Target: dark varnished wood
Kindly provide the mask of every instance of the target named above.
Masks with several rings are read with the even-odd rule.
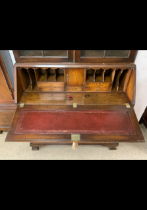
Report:
[[[75,60],[76,62],[87,63],[85,62],[90,63],[121,63],[134,62],[137,51],[135,50],[131,50],[130,54],[128,58],[110,57],[112,58],[104,57],[106,58],[98,57],[81,57],[81,50],[76,50],[75,53]]]
[[[2,131],[8,131],[13,118],[15,112],[16,106],[14,103],[14,92],[13,87],[10,80],[8,73],[1,55],[1,52],[0,55],[0,130],[2,134]]]
[[[80,68],[84,69],[86,68],[90,68],[94,69],[95,67],[96,69],[103,68],[107,68],[105,69],[112,68],[118,68],[116,69],[123,68],[135,68],[136,66],[135,64],[130,62],[126,63],[64,63],[66,62],[58,63],[53,62],[51,63],[45,63],[47,62],[42,63],[36,62],[38,63],[31,63],[27,62],[29,63],[16,63],[14,64],[14,68],[18,67],[23,68],[56,68],[54,69],[61,68]]]
[[[130,142],[144,142],[144,138],[143,137],[135,114],[133,108],[127,109],[126,106],[109,106],[111,105],[92,106],[84,105],[86,106],[79,105],[77,109],[73,109],[73,107],[68,105],[66,106],[60,106],[60,111],[61,110],[70,110],[74,111],[79,110],[95,110],[93,109],[100,110],[113,110],[117,111],[122,110],[127,110],[129,114],[135,131],[135,135],[96,135],[92,134],[92,135],[88,134],[86,135],[82,134],[81,137],[81,143],[109,143]],[[58,111],[59,107],[59,106],[44,106],[38,105],[30,106],[26,105],[22,108],[18,107],[13,120],[11,127],[7,136],[6,141],[15,141],[34,142],[43,144],[46,143],[66,143],[71,142],[71,135],[67,134],[51,134],[46,135],[40,134],[41,135],[35,134],[15,134],[15,131],[20,114],[22,109],[25,110],[25,109],[38,110],[48,110],[53,109],[53,110],[57,109]]]
[[[109,135],[104,134],[99,135],[93,134],[81,134],[81,139],[78,145],[91,144],[105,146],[112,150],[116,149],[120,142],[145,142],[139,126],[133,107],[135,103],[136,73],[136,66],[132,63],[136,52],[133,50],[128,58],[115,58],[115,63],[113,58],[105,58],[105,60],[96,58],[92,60],[88,58],[84,60],[80,58],[77,64],[77,56],[78,51],[76,51],[76,63],[72,63],[72,61],[66,62],[63,60],[45,60],[43,57],[41,61],[36,58],[30,58],[33,60],[22,58],[14,65],[15,81],[15,101],[18,105],[15,115],[12,122],[11,127],[7,136],[6,141],[19,142],[31,142],[30,146],[31,146],[33,150],[38,150],[40,147],[52,144],[72,144],[71,138],[71,134],[19,134],[15,133],[16,127],[22,110],[67,110],[71,110],[75,112],[78,110],[103,110],[104,112],[113,111],[118,112],[123,111],[129,114],[134,131],[132,133],[126,132],[127,135],[121,135],[117,134]],[[22,76],[24,72],[21,74],[21,69],[27,72],[27,76]],[[73,103],[77,103],[77,109],[73,109]],[[20,103],[25,103],[23,108],[18,107]],[[130,108],[125,107],[127,102],[130,106]],[[42,51],[42,55],[44,55],[45,51]]]
[[[13,99],[12,95],[11,94],[6,80],[3,73],[1,66],[0,67],[0,101],[3,100],[12,101]]]
[[[144,124],[146,127],[147,129],[147,106],[141,118],[139,123],[142,124],[140,123],[144,123]]]
[[[49,56],[44,57],[42,56],[37,57],[39,56],[34,57],[36,56],[32,57],[28,56],[20,56],[19,51],[20,50],[13,50],[13,52],[15,59],[17,63],[30,63],[28,62],[34,63],[39,62],[43,63],[48,62],[73,62],[73,50],[68,50],[67,55],[67,57],[66,57],[62,56],[64,57],[52,56],[53,57]]]
[[[9,89],[10,90],[11,90],[13,100],[14,98],[14,90],[11,82],[6,68],[1,54],[0,52],[0,66],[1,68],[5,79],[8,87]]]
[[[44,144],[34,143],[30,143],[30,148],[31,146],[33,151],[38,151],[40,147],[44,147],[47,146],[52,145],[52,143]],[[118,143],[114,143],[110,144],[112,143],[106,144],[108,143],[104,144],[95,143],[94,145],[97,145],[107,147],[111,150],[117,150],[116,146],[117,147],[120,145]],[[58,143],[58,145],[71,145],[72,143],[73,142],[69,143],[63,144]],[[80,142],[77,144],[82,145],[90,145],[87,143],[80,143]]]

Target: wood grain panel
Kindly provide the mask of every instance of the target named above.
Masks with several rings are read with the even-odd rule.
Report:
[[[64,83],[53,83],[47,82],[49,83],[45,82],[38,82],[38,85],[39,91],[64,91]]]
[[[76,68],[78,69],[67,69],[66,71],[66,75],[68,74],[69,81],[67,82],[67,86],[83,86],[84,82],[84,75],[85,77],[84,73],[84,69],[80,69]]]
[[[14,99],[14,90],[10,79],[5,65],[1,54],[0,52],[0,65],[2,69],[3,73],[4,76],[7,82],[8,88],[11,90],[13,99]]]
[[[86,86],[85,91],[111,91],[112,87],[112,83],[86,83]]]
[[[11,94],[10,95],[10,91],[6,80],[3,73],[1,66],[0,67],[0,100],[11,100],[9,101],[13,100],[13,98]]]
[[[115,92],[111,93],[107,92],[103,93],[102,92],[94,93],[88,92],[90,93],[74,93],[74,91],[71,95],[71,92],[61,93],[39,93],[35,92],[31,93],[27,92],[29,93],[24,93],[20,101],[20,103],[40,105],[71,105],[74,103],[76,103],[80,105],[84,105],[88,104],[93,105],[99,104],[108,105],[122,105],[126,103],[129,103],[129,100],[127,96],[124,92]],[[70,95],[74,98],[71,100],[69,100],[68,95]]]
[[[20,78],[23,89],[23,91],[27,91],[26,90],[30,84],[30,79],[29,75],[27,71],[27,69],[26,69],[20,68],[22,69],[18,69],[19,78]]]
[[[121,76],[120,77],[120,85],[119,90],[125,91],[126,92],[127,87],[130,77],[130,76],[132,72],[131,70],[123,70],[123,72]]]
[[[67,86],[66,89],[66,91],[78,92],[79,90],[80,92],[85,90],[84,89],[83,87],[76,87],[72,86],[74,87]]]

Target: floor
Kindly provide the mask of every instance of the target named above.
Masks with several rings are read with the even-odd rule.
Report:
[[[147,130],[144,125],[145,124],[141,124],[141,129],[145,138],[145,143],[121,143],[118,148],[117,150],[110,150],[106,147],[90,145],[90,146],[85,145],[83,146],[79,146],[77,150],[73,150],[72,151],[71,146],[53,145],[45,147],[41,147],[39,151],[32,151],[30,145],[29,147],[29,143],[11,143],[5,142],[5,138],[8,132],[4,132],[4,133],[0,135],[0,160],[147,160]]]

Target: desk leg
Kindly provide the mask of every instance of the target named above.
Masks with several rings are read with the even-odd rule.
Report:
[[[104,146],[109,148],[109,150],[117,150],[116,146],[117,148],[119,145],[119,143],[111,143],[109,144],[101,144],[101,146]]]
[[[101,143],[103,144],[98,143],[97,145],[99,145],[104,146],[109,148],[109,150],[117,150],[117,148],[115,148],[119,146],[119,143]],[[30,143],[30,148],[31,146],[33,151],[38,151],[40,147],[42,147],[50,145],[51,144],[44,144]]]
[[[38,151],[40,147],[48,146],[48,144],[42,144],[30,143],[30,148],[31,146],[33,151]]]
[[[38,145],[31,143],[30,144],[30,148],[31,146],[33,151],[38,151],[39,149]]]

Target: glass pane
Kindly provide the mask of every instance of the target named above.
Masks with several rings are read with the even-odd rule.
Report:
[[[129,57],[130,50],[106,50],[106,55],[104,56],[109,57]]]
[[[81,57],[103,57],[104,55],[104,50],[81,50]]]
[[[19,50],[19,55],[22,56],[42,56],[42,50]]]
[[[67,50],[44,50],[44,56],[48,56],[59,57],[67,57]]]

